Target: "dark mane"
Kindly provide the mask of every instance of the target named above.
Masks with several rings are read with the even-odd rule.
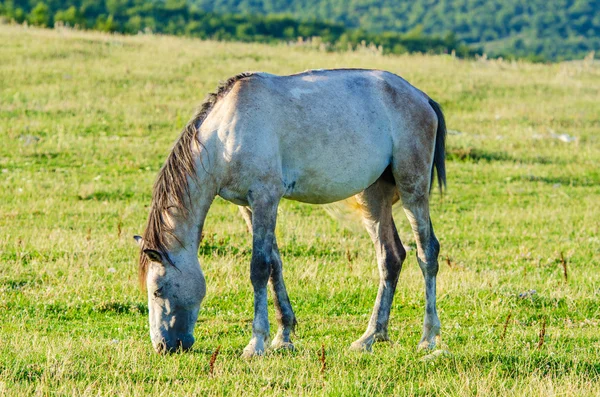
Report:
[[[210,93],[199,107],[192,118],[184,128],[159,173],[153,187],[152,202],[147,225],[143,237],[143,246],[139,256],[139,279],[142,286],[144,286],[149,260],[147,256],[143,253],[143,249],[153,249],[165,254],[167,247],[165,236],[169,235],[173,236],[173,232],[165,222],[163,218],[164,211],[171,206],[176,206],[187,211],[186,198],[189,194],[188,177],[194,178],[196,174],[196,166],[192,151],[192,144],[196,142],[202,145],[197,136],[197,131],[216,103],[228,93],[237,81],[252,76],[252,72],[246,72],[237,75],[220,84],[214,93]]]

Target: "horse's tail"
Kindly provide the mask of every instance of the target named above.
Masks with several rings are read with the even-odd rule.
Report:
[[[445,154],[445,145],[447,129],[446,130],[445,118],[440,105],[432,99],[429,99],[429,103],[436,114],[438,120],[437,127],[436,138],[433,161],[431,172],[431,177],[430,192],[433,185],[434,179],[434,173],[437,173],[437,180],[440,194],[446,186]]]

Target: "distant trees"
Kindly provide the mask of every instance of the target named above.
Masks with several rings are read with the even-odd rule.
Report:
[[[290,0],[0,0],[0,14],[19,23],[25,22],[39,26],[53,26],[58,23],[81,28],[133,34],[143,31],[217,39],[268,42],[316,37],[330,50],[361,47],[363,41],[382,47],[383,53],[422,52],[454,52],[461,57],[480,52],[482,47],[490,56],[523,57],[538,60],[558,60],[582,57],[593,50],[600,50],[600,0]]]
[[[600,50],[600,0],[381,0],[262,0],[258,1],[238,0],[189,0],[205,11],[222,12],[238,12],[254,14],[269,14],[285,12],[298,19],[313,18],[342,23],[349,28],[360,28],[372,32],[392,31],[406,33],[421,25],[424,35],[443,35],[453,31],[457,38],[471,44],[482,46],[492,55],[544,58],[556,60],[581,57],[593,50]]]
[[[40,0],[0,0],[0,14],[19,22],[26,21],[33,25],[51,27],[58,23],[84,29],[94,29],[109,32],[119,32],[131,34],[148,30],[159,33],[228,40],[269,42],[282,41],[297,41],[299,37],[306,39],[315,38],[329,50],[342,50],[370,45],[385,53],[421,52],[444,53],[454,52],[459,56],[473,56],[478,50],[468,46],[451,34],[440,36],[425,35],[417,28],[408,33],[390,32],[375,33],[359,29],[349,29],[341,23],[325,22],[314,19],[299,20],[287,15],[260,15],[207,12],[185,0]]]
[[[54,15],[54,23],[61,22],[66,25],[73,26],[81,26],[85,24],[85,19],[82,13],[79,9],[74,6],[70,6],[67,10],[58,10]]]
[[[43,2],[38,2],[35,6],[27,16],[27,19],[30,24],[38,26],[50,26],[52,19],[49,7]]]

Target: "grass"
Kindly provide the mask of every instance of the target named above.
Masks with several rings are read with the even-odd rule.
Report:
[[[599,113],[600,67],[585,63],[537,64],[483,60],[465,61],[446,56],[382,56],[361,52],[330,54],[302,48],[215,42],[156,36],[131,37],[0,25],[0,394],[15,395],[316,395],[599,395],[600,385],[600,170]],[[432,196],[432,217],[441,246],[438,302],[444,340],[452,355],[425,362],[415,348],[419,338],[423,311],[423,282],[412,250],[403,268],[392,312],[390,335],[395,343],[375,345],[374,354],[353,354],[347,348],[365,329],[376,293],[378,274],[369,237],[346,218],[337,223],[320,207],[285,201],[281,207],[277,230],[290,295],[299,320],[295,353],[274,353],[247,362],[239,357],[251,334],[252,298],[249,279],[250,239],[235,206],[219,199],[211,210],[199,256],[209,285],[195,334],[197,341],[191,353],[162,357],[154,354],[149,341],[145,295],[137,289],[136,262],[137,248],[131,236],[144,228],[154,178],[178,133],[203,98],[219,81],[246,69],[286,74],[309,68],[360,67],[387,69],[401,75],[443,104],[451,133],[448,140],[448,194]],[[414,247],[406,218],[397,210],[398,229],[405,244]],[[572,143],[555,139],[562,133],[577,138]]]

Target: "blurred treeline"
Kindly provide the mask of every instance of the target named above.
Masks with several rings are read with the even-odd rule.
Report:
[[[79,28],[130,34],[149,32],[197,37],[205,39],[269,42],[287,41],[298,42],[299,38],[329,50],[346,50],[350,48],[365,47],[384,53],[422,52],[427,53],[454,53],[462,58],[480,53],[479,49],[467,45],[451,33],[440,35],[426,35],[419,31],[403,33],[395,32],[384,32],[374,33],[359,29],[350,29],[341,23],[327,22],[312,19],[300,20],[284,15],[271,15],[220,13],[206,11],[196,5],[185,0],[58,0],[0,0],[0,15],[20,23],[26,22],[32,25],[48,27],[63,25]]]
[[[314,18],[340,23],[349,28],[361,28],[373,32],[391,31],[403,33],[420,31],[426,35],[436,35],[454,32],[458,38],[469,44],[483,47],[487,54],[492,56],[519,57],[542,60],[557,60],[581,58],[593,50],[600,51],[600,0],[191,0],[205,11],[221,12],[225,10],[229,12],[266,15],[286,12],[299,19]]]

